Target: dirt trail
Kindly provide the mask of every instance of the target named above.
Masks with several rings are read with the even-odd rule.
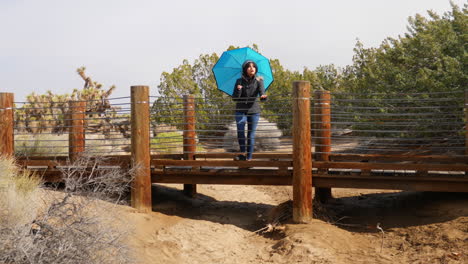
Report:
[[[122,215],[127,217],[129,224],[136,227],[130,242],[136,251],[137,259],[142,263],[396,263],[468,263],[468,194],[440,194],[366,190],[334,189],[335,200],[323,208],[338,222],[333,225],[318,219],[307,225],[285,225],[283,230],[260,235],[253,233],[266,224],[265,220],[268,213],[278,204],[292,198],[291,187],[199,185],[197,196],[193,199],[183,196],[180,191],[180,185],[158,185],[153,189],[155,205],[152,214],[140,214],[127,207],[122,209]],[[378,229],[377,224],[382,227],[384,234]]]

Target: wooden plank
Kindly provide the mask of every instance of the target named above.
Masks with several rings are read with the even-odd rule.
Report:
[[[468,163],[468,157],[462,157],[460,156],[456,157],[440,155],[406,155],[402,154],[400,155],[396,154],[392,155],[390,154],[386,155],[382,154],[330,154],[330,160],[333,161],[368,161],[396,161],[400,162],[405,161],[411,161],[420,162],[424,161],[426,162],[430,162],[461,163]]]
[[[395,163],[374,163],[352,162],[324,162],[316,161],[313,165],[314,168],[336,168],[351,169],[372,170],[370,169],[379,170],[406,170],[429,171],[468,171],[468,165],[462,164],[417,164]]]
[[[281,159],[292,159],[292,153],[254,153],[253,156],[254,159],[272,159],[276,160]],[[201,153],[199,154],[195,154],[195,159],[215,159],[219,158],[232,159],[239,154],[235,153]]]
[[[468,178],[428,177],[427,178],[402,176],[398,177],[392,176],[371,177],[367,176],[358,176],[326,175],[318,174],[314,176],[314,187],[337,188],[356,188],[379,189],[409,190],[418,191],[436,191],[459,192],[468,192]],[[198,172],[190,175],[186,173],[180,172],[165,173],[159,172],[152,172],[152,183],[184,183],[203,184],[252,185],[292,185],[292,176],[274,176],[266,174],[250,175],[242,175],[238,173],[220,173],[218,174]]]
[[[33,176],[41,178],[42,183],[43,182],[54,183],[62,182],[62,174],[60,171],[56,170],[51,170],[47,169],[49,170],[28,170],[26,171],[30,172]],[[21,172],[24,170],[20,170]]]
[[[68,164],[68,162],[63,160],[62,161],[48,160],[18,160],[17,159],[16,164],[21,167],[34,166],[44,166],[48,167],[53,168],[56,166],[59,166]]]
[[[325,175],[314,175],[314,187],[321,187],[346,188],[375,189],[387,189],[413,191],[427,191],[450,192],[468,192],[468,178],[456,178],[444,177],[438,178],[430,177],[411,177],[403,176],[397,177],[393,176],[389,177],[378,177],[374,176],[368,177],[357,177]]]
[[[66,159],[52,159],[48,160],[40,159],[24,159],[18,158],[16,162],[20,167],[33,166],[48,166],[46,167],[65,166],[71,163]],[[99,161],[98,166],[114,166],[129,167],[130,163],[129,157],[124,158],[112,157],[106,157]],[[91,163],[93,160],[91,157]]]
[[[383,189],[427,191],[468,192],[468,177],[463,177],[432,176],[430,177],[406,176],[378,176],[340,175],[314,174],[313,187],[354,188]],[[160,183],[221,184],[268,185],[292,185],[292,175],[291,171],[285,175],[276,175],[271,173],[271,171],[260,171],[250,174],[240,171],[234,172],[214,171],[206,172],[195,171],[177,172],[152,171],[151,178],[153,183]],[[46,171],[37,171],[36,175],[49,182],[55,182],[61,179],[59,170],[48,170]]]
[[[390,170],[407,170],[430,171],[465,171],[468,169],[468,165],[460,164],[415,164],[393,163],[373,163],[351,162],[323,162],[315,161],[313,167],[318,168],[356,169]],[[267,167],[284,168],[292,167],[292,162],[288,161],[252,161],[248,162],[240,161],[225,161],[215,160],[199,161],[157,160],[153,160],[151,165],[182,166],[227,167]],[[45,166],[50,167],[61,166],[65,166],[69,164],[66,160],[62,159],[54,160],[32,159],[25,159],[19,158],[16,162],[20,167],[33,166]],[[124,158],[110,157],[99,163],[99,165],[106,166],[120,166],[124,167],[128,166],[130,162],[128,157]]]
[[[252,177],[261,176],[266,176],[279,177],[292,176],[292,170],[288,171],[276,171],[257,169],[251,170],[239,170],[235,171],[227,170],[222,170],[200,171],[160,171],[156,170],[152,171],[153,175],[186,175],[188,179],[194,175],[199,175],[216,176],[220,175],[233,176],[248,176]]]
[[[269,175],[228,175],[222,174],[216,175],[204,174],[188,175],[183,173],[171,174],[160,174],[152,172],[152,183],[175,183],[198,184],[216,184],[239,185],[292,185],[292,176],[283,176],[281,177]]]
[[[15,158],[20,161],[27,160],[45,160],[60,161],[64,161],[69,159],[68,156],[32,156],[26,156],[28,157],[23,156],[19,156]]]
[[[255,160],[249,161],[244,161],[222,160],[153,160],[151,161],[151,165],[155,166],[159,166],[163,165],[168,166],[196,166],[229,167],[229,166],[236,167],[292,167],[292,161],[259,161]]]
[[[183,153],[179,153],[177,154],[153,154],[151,155],[151,159],[171,159],[182,160],[184,158],[184,154]]]

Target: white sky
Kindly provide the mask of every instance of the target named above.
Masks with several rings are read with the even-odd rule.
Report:
[[[222,53],[229,45],[244,46],[258,44],[262,54],[270,58],[278,58],[284,67],[291,70],[301,70],[305,67],[312,69],[319,65],[334,63],[338,66],[350,65],[356,38],[360,39],[366,47],[376,47],[387,37],[396,37],[406,32],[407,18],[418,13],[427,15],[426,10],[431,9],[441,15],[450,9],[449,0],[286,0],[238,0],[234,1],[210,0],[132,0],[0,0],[0,92],[15,92],[15,101],[23,101],[25,96],[32,92],[43,93],[48,90],[58,93],[71,93],[74,88],[82,88],[83,82],[76,73],[77,67],[86,66],[88,74],[106,88],[113,84],[118,87],[111,97],[129,96],[130,85],[150,85],[152,95],[156,95],[156,89],[163,71],[170,72],[187,58],[191,64],[200,54]],[[461,8],[467,0],[453,0]]]

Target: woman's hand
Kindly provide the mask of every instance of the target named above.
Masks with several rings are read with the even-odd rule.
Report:
[[[263,95],[262,96],[261,94],[260,99],[266,99],[267,97],[267,95],[265,94]]]
[[[236,89],[237,87],[237,91],[238,90],[242,89],[242,85],[237,85]]]

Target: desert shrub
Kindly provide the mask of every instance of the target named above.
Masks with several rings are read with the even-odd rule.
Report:
[[[37,177],[32,177],[26,172],[20,172],[14,163],[14,160],[0,155],[0,222],[2,225],[0,229],[0,239],[3,238],[3,228],[5,224],[15,230],[29,222],[31,222],[35,215],[34,210],[37,205],[35,199],[36,198],[40,181]]]
[[[85,72],[85,67],[79,67],[77,72],[85,83],[83,89],[74,89],[71,94],[55,94],[48,90],[45,94],[36,94],[34,92],[26,97],[26,103],[15,110],[15,121],[17,129],[21,131],[26,131],[34,133],[49,132],[61,134],[68,131],[69,119],[70,101],[86,101],[86,116],[91,119],[85,125],[87,129],[97,132],[109,133],[113,126],[111,120],[116,117],[119,107],[115,107],[110,104],[109,97],[115,89],[114,85],[107,89],[103,89],[103,85],[92,80]],[[98,118],[101,120],[95,120],[90,118]]]
[[[0,263],[125,263],[130,262],[129,250],[123,241],[127,232],[123,223],[119,223],[119,217],[113,213],[116,204],[102,201],[96,198],[113,197],[106,200],[115,202],[120,200],[123,194],[128,189],[128,185],[131,180],[131,175],[120,170],[109,168],[101,170],[98,165],[98,161],[93,161],[89,158],[80,159],[71,167],[62,169],[64,178],[65,188],[61,191],[39,188],[39,182],[36,177],[20,173],[15,167],[12,160],[0,158],[0,179],[5,187],[0,198]],[[98,180],[85,177],[83,165],[91,165],[91,172],[85,175],[94,175]]]
[[[67,134],[58,135],[46,134],[32,134],[28,135],[15,135],[15,155],[18,156],[68,156],[68,151],[69,143]]]
[[[102,166],[106,161],[106,157],[94,156],[89,156],[85,154],[76,159],[71,166],[64,167],[60,167],[63,181],[65,184],[65,192],[70,194],[83,196],[92,199],[90,200],[97,199],[107,201],[114,204],[119,203],[123,203],[130,189],[136,167],[129,169],[123,169],[118,166]]]

